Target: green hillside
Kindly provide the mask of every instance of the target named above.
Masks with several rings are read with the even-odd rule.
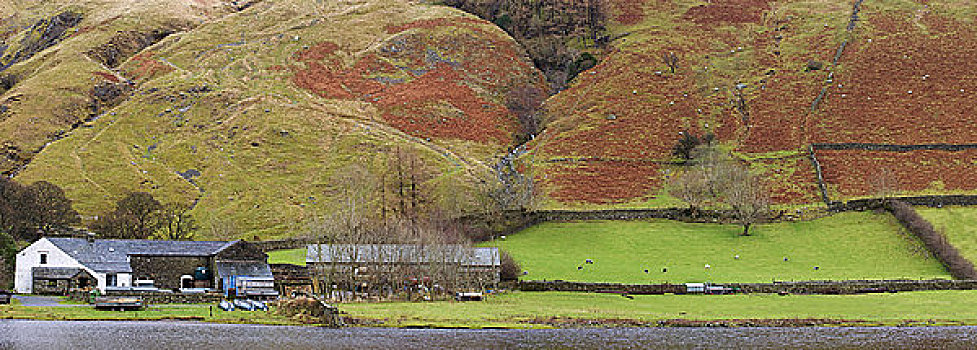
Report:
[[[79,2],[68,5],[46,3],[34,17],[71,10],[85,18],[56,46],[12,67],[6,72],[25,77],[3,96],[8,100],[19,99],[0,120],[1,137],[15,149],[9,159],[29,164],[23,168],[11,168],[20,182],[50,181],[64,187],[86,220],[106,211],[128,191],[147,191],[164,201],[195,205],[193,214],[204,227],[233,225],[232,235],[268,238],[302,231],[304,219],[331,212],[342,174],[363,170],[379,177],[388,173],[398,154],[408,153],[420,161],[409,165],[436,204],[440,193],[471,194],[476,183],[490,179],[491,158],[513,143],[517,133],[516,121],[506,106],[506,90],[545,83],[513,39],[489,23],[447,7],[388,0],[321,2],[270,0],[239,10],[214,1],[217,11],[205,17],[175,13],[177,25],[169,27],[162,14],[152,21],[140,20],[152,10],[136,7],[119,13],[118,3]],[[123,29],[141,32],[166,27],[174,33],[149,46],[116,57],[119,67],[104,66],[94,61],[104,50],[126,46],[109,35]],[[58,124],[62,104],[85,106],[98,83],[122,90],[122,100]],[[31,117],[49,124],[41,131],[23,127]],[[478,199],[475,194],[454,202],[462,207]],[[54,108],[50,111],[34,111],[26,108]],[[59,58],[39,63],[47,56]]]
[[[668,221],[546,223],[507,237],[504,241],[485,243],[489,246],[498,246],[510,252],[528,274],[522,279],[633,283],[738,282],[759,282],[805,280],[950,278],[941,265],[933,259],[917,239],[902,233],[897,223],[889,215],[869,213],[846,213],[808,222],[782,223],[757,226],[755,235],[747,237],[738,236],[740,228],[734,225],[692,224]]]
[[[977,228],[974,224],[977,219],[977,209],[966,207],[945,207],[943,208],[921,208],[917,209],[918,213],[928,221],[940,232],[948,239],[949,243],[959,250],[963,257],[972,262],[977,261]]]

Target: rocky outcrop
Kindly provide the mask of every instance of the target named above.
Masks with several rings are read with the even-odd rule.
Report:
[[[81,22],[84,17],[80,14],[69,11],[65,11],[49,19],[43,19],[37,22],[29,28],[24,36],[21,40],[17,49],[12,52],[8,52],[0,60],[0,72],[19,62],[29,59],[38,53],[57,44],[62,41],[69,29],[73,28]]]

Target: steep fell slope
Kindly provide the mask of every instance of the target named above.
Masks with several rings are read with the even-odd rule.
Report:
[[[977,59],[974,43],[974,9],[965,1],[859,1],[737,0],[733,1],[615,1],[611,38],[619,37],[601,52],[602,64],[579,77],[570,88],[547,101],[549,124],[546,131],[529,146],[534,151],[525,158],[535,164],[536,175],[550,194],[550,207],[677,205],[662,189],[669,177],[681,172],[670,152],[683,133],[714,134],[726,148],[764,174],[778,203],[811,203],[819,200],[818,180],[808,150],[813,143],[955,144],[976,143],[973,105],[964,101],[972,97],[977,79],[971,66]],[[873,154],[853,151],[821,152],[828,193],[835,200],[872,195],[876,192],[869,184],[883,166],[896,172],[899,193],[968,193],[977,190],[976,183],[957,174],[973,172],[972,152],[912,152]],[[674,73],[663,56],[673,52],[679,59]]]
[[[355,166],[381,176],[400,151],[414,153],[423,161],[417,167],[431,193],[466,194],[489,176],[492,157],[513,145],[518,123],[505,106],[508,89],[546,84],[519,46],[501,30],[486,22],[453,9],[405,1],[363,0],[320,2],[265,0],[175,28],[157,43],[134,52],[116,67],[96,65],[89,69],[75,68],[72,75],[43,79],[89,85],[102,81],[118,87],[122,95],[37,154],[16,178],[24,182],[46,179],[63,186],[84,216],[98,215],[128,190],[149,191],[164,201],[194,204],[194,215],[205,225],[231,223],[238,232],[267,237],[300,232],[307,218],[330,212],[332,199],[340,197],[338,178]],[[94,62],[106,51],[97,47],[71,50],[80,62]],[[67,41],[54,48],[67,56]]]

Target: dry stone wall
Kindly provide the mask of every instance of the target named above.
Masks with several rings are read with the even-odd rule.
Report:
[[[977,280],[852,280],[848,281],[812,281],[790,282],[754,283],[727,283],[711,284],[711,286],[723,287],[738,293],[837,294],[851,294],[943,290],[977,290]],[[520,281],[512,288],[524,291],[553,291],[599,293],[623,293],[640,295],[667,294],[686,294],[686,286],[682,284],[637,284],[595,283],[560,281]]]

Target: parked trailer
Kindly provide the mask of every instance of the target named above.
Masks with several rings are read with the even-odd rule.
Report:
[[[225,295],[229,297],[236,297],[254,299],[273,299],[277,297],[278,293],[274,287],[274,277],[269,277],[232,276],[225,278],[224,285]]]

